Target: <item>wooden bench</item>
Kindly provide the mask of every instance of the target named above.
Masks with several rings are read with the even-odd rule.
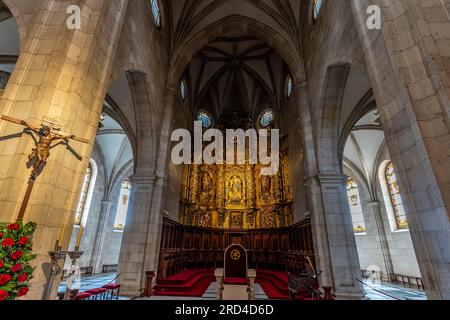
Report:
[[[102,273],[108,273],[117,272],[118,270],[118,265],[116,264],[112,265],[103,265],[102,269]]]
[[[407,286],[411,288],[414,284],[418,289],[424,289],[424,286],[421,278],[399,274],[390,274],[391,283],[392,282],[397,283],[401,283],[402,285],[406,287]]]
[[[89,267],[84,267],[80,268],[80,274],[83,275],[92,275],[93,273],[93,267],[91,266],[87,266]]]

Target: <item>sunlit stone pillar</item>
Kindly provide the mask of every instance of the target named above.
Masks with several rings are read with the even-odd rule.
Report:
[[[365,56],[366,63],[384,130],[386,134],[387,143],[396,171],[408,221],[412,240],[428,299],[450,299],[450,222],[449,218],[450,206],[450,73],[447,61],[450,54],[450,40],[444,31],[450,29],[450,9],[447,1],[433,0],[429,1],[407,0],[392,1],[380,0],[352,0],[351,4],[358,33]],[[382,21],[380,30],[369,30],[366,25],[367,17],[367,9],[368,5],[378,5],[381,9]]]
[[[6,89],[0,100],[0,113],[28,121],[39,127],[44,120],[52,120],[65,132],[88,139],[90,143],[86,145],[78,142],[70,141],[70,150],[63,144],[51,149],[51,154],[43,174],[37,180],[25,216],[25,221],[35,221],[38,225],[33,241],[33,250],[37,257],[33,263],[36,268],[27,299],[41,299],[49,271],[49,257],[47,252],[53,249],[63,224],[67,224],[66,230],[72,230],[73,218],[80,191],[82,181],[88,162],[96,132],[106,90],[126,7],[129,0],[114,1],[112,4],[105,1],[63,0],[59,1],[45,1],[40,5],[34,5],[27,14],[27,39],[24,39],[19,60]],[[27,186],[30,170],[26,169],[27,158],[35,144],[29,135],[21,134],[23,127],[2,121],[0,121],[0,164],[0,221],[13,221],[17,216]],[[67,14],[66,10],[69,5],[78,5],[81,9],[81,30],[69,30],[66,25]],[[71,232],[67,232],[61,243],[67,248]],[[52,297],[56,296],[55,291],[61,275],[57,275],[54,285]]]
[[[124,233],[119,264],[120,281],[122,286],[121,293],[130,296],[139,296],[143,293],[146,286],[146,272],[152,271],[156,273],[158,269],[161,236],[162,230],[164,205],[166,200],[165,188],[167,183],[167,167],[170,153],[172,124],[175,91],[167,90],[165,94],[165,111],[159,135],[159,141],[156,155],[149,152],[138,153],[133,186],[132,199],[133,207],[129,211],[129,217]],[[145,175],[151,172],[151,168],[155,168],[154,175]],[[156,158],[156,163],[153,167],[150,162]]]
[[[350,210],[347,198],[346,184],[348,177],[341,175],[320,175],[316,178],[311,178],[309,182],[309,186],[312,198],[312,221],[313,235],[315,238],[315,251],[317,267],[323,273],[321,278],[322,286],[332,286],[338,299],[360,299],[364,297],[361,283],[359,282],[361,275],[355,239],[353,230]]]
[[[104,245],[105,239],[107,236],[107,232],[105,228],[108,221],[108,217],[112,216],[112,212],[115,208],[114,202],[110,199],[108,200],[103,200],[101,206],[101,210],[97,229],[95,239],[92,255],[92,259],[90,265],[94,267],[94,273],[100,273],[102,269],[102,253]]]
[[[377,234],[377,238],[380,243],[381,253],[383,258],[384,264],[384,269],[386,270],[386,274],[384,276],[384,280],[389,281],[390,279],[390,274],[394,272],[389,246],[387,238],[381,210],[381,203],[377,201],[366,204],[367,208],[369,211],[369,215],[373,217],[375,223]]]
[[[145,271],[154,271],[152,270],[144,270],[144,260],[147,243],[147,235],[150,222],[151,200],[151,195],[153,191],[154,183],[154,177],[133,176],[132,191],[130,199],[130,207],[128,211],[127,221],[123,236],[122,245],[119,261],[119,268],[121,288],[122,294],[129,296],[140,296],[145,286],[145,282],[143,278]]]

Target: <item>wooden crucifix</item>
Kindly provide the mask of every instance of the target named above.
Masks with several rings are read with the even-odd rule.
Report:
[[[32,153],[28,157],[29,161],[26,166],[29,168],[33,167],[29,180],[28,185],[18,216],[17,221],[22,221],[34,186],[34,183],[37,178],[42,172],[47,163],[47,160],[50,155],[50,150],[54,147],[52,145],[54,141],[62,140],[67,142],[71,140],[77,141],[88,144],[89,140],[77,137],[60,131],[60,129],[55,127],[54,123],[49,123],[49,125],[41,125],[41,127],[36,127],[25,121],[11,117],[2,115],[0,119],[26,127],[33,133],[37,135],[36,147],[32,149]]]

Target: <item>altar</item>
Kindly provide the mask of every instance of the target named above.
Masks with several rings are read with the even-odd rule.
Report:
[[[181,204],[179,220],[184,225],[199,227],[227,229],[254,229],[287,227],[293,223],[292,200],[288,164],[287,166],[288,149],[283,139],[280,157],[280,168],[277,174],[273,176],[260,176],[261,165],[252,165],[248,161],[244,164],[202,165],[186,165],[184,169],[182,187]]]

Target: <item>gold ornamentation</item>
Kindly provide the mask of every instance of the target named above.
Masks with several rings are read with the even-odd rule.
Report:
[[[242,254],[238,251],[240,250],[234,249],[230,254],[231,258],[236,261],[240,259],[241,255]]]
[[[280,155],[282,164],[277,175],[269,177],[260,177],[261,165],[253,165],[249,163],[241,164],[199,165],[186,165],[186,175],[183,180],[182,193],[182,208],[180,208],[180,222],[190,225],[218,228],[249,229],[280,227],[286,226],[293,222],[292,211],[292,200],[287,158],[287,148],[283,148]],[[200,210],[204,210],[206,215],[201,216]],[[280,209],[279,213],[276,208]]]

